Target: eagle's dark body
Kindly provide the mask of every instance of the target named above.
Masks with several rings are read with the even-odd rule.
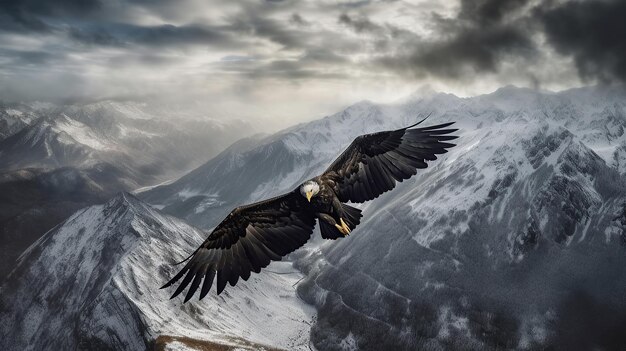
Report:
[[[333,172],[313,178],[311,181],[319,184],[319,191],[315,196],[310,199],[311,207],[319,221],[320,225],[321,236],[326,239],[335,239],[348,234],[339,229],[342,218],[350,230],[354,229],[360,222],[361,214],[360,210],[342,203],[337,196],[337,184],[335,180],[338,176]]]
[[[334,182],[331,178],[326,176],[324,177],[320,176],[312,179],[314,181],[318,183],[320,188],[319,192],[316,196],[312,198],[310,202],[312,207],[315,211],[319,213],[338,214],[335,210],[335,206],[337,201],[335,201],[336,197],[334,188],[335,188]]]
[[[191,283],[184,301],[188,301],[202,284],[200,300],[207,294],[213,282],[217,277],[217,294],[221,293],[227,282],[234,286],[240,277],[246,281],[252,272],[258,273],[273,260],[278,260],[306,243],[310,237],[317,221],[323,238],[336,239],[347,235],[361,223],[362,211],[345,203],[350,202],[359,203],[371,200],[394,188],[396,183],[407,179],[416,174],[418,168],[427,168],[426,161],[437,160],[436,155],[445,153],[453,144],[445,142],[457,138],[449,135],[457,129],[445,129],[453,123],[448,123],[429,127],[410,129],[415,126],[360,136],[336,159],[324,173],[307,181],[289,193],[256,203],[236,208],[217,226],[204,242],[189,258],[184,268],[163,287],[168,287],[185,276],[172,297],[177,296]]]

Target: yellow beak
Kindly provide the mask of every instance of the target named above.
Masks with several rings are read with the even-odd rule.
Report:
[[[306,191],[306,197],[309,202],[311,201],[312,195],[313,197],[312,191],[308,191],[307,193]]]

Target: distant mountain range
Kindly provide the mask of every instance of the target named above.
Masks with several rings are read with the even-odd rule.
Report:
[[[308,339],[318,350],[439,350],[624,349],[626,340],[621,327],[626,324],[626,274],[622,268],[626,265],[626,94],[619,88],[591,87],[551,93],[506,86],[491,94],[468,98],[436,93],[413,96],[386,106],[363,101],[327,118],[295,126],[267,137],[244,138],[178,180],[137,193],[138,198],[122,194],[105,204],[80,211],[29,248],[1,289],[0,345],[9,350],[52,345],[58,348],[74,348],[86,345],[117,349],[143,349],[160,335],[182,335],[202,339],[224,339],[225,334],[284,349],[308,349]],[[350,237],[332,242],[317,238],[289,258],[306,276],[297,286],[298,296],[316,308],[316,313],[299,302],[291,287],[300,277],[264,271],[217,297],[183,306],[156,287],[175,271],[170,264],[186,256],[208,233],[162,212],[182,218],[200,228],[212,229],[231,208],[291,190],[304,180],[322,171],[359,134],[407,126],[428,115],[425,125],[456,121],[460,136],[457,146],[395,189],[362,207],[365,219]]]
[[[117,192],[134,190],[140,187],[157,184],[176,177],[206,161],[237,139],[253,132],[247,123],[236,120],[225,122],[210,120],[183,118],[155,112],[150,106],[138,103],[105,101],[97,103],[60,106],[45,104],[22,104],[0,105],[0,189],[6,189],[0,195],[2,202],[0,206],[0,281],[13,267],[16,256],[48,230],[80,208],[105,201]]]
[[[23,128],[32,123],[40,116],[34,108],[25,104],[8,104],[10,105],[0,104],[0,140],[3,140],[12,135],[18,132]]]
[[[68,166],[83,168],[100,163],[110,163],[124,171],[138,184],[147,185],[175,177],[209,159],[235,140],[252,133],[250,126],[244,122],[236,120],[225,122],[207,119],[186,119],[173,116],[150,115],[143,104],[110,102],[33,109],[20,105],[5,109],[2,121],[9,121],[8,117],[12,116],[12,125],[23,125],[20,129],[0,140],[0,170],[12,170],[30,167],[57,167]],[[16,110],[21,107],[24,111]]]

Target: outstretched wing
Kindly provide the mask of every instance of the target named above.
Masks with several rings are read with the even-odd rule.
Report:
[[[359,136],[351,144],[333,163],[324,174],[336,179],[336,191],[339,199],[343,202],[351,201],[359,203],[373,199],[395,187],[396,183],[407,179],[416,174],[418,168],[427,168],[426,161],[437,160],[436,155],[446,153],[446,149],[456,145],[446,142],[458,137],[449,135],[458,129],[445,129],[455,122],[421,128],[409,129],[420,123],[401,129],[381,132]]]
[[[294,191],[281,196],[235,209],[218,225],[204,242],[190,257],[183,269],[161,288],[169,287],[184,276],[184,278],[172,296],[176,297],[191,283],[184,302],[188,301],[202,284],[200,299],[204,298],[210,289],[215,277],[217,276],[217,293],[221,294],[228,281],[233,287],[240,277],[246,281],[252,272],[258,273],[273,260],[278,260],[306,243],[312,234],[315,224],[314,214],[306,208],[306,199]]]

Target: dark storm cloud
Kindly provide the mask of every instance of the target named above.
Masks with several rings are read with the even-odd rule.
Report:
[[[491,24],[497,23],[502,21],[513,12],[517,11],[529,2],[528,0],[461,0],[461,9],[459,13],[459,18],[468,19],[481,27],[485,27]]]
[[[375,33],[384,31],[383,27],[379,25],[374,23],[367,18],[363,17],[354,19],[346,14],[341,14],[338,19],[339,23],[343,24],[351,28],[358,33],[369,32]]]
[[[422,44],[422,49],[407,58],[410,64],[421,70],[426,70],[429,74],[451,78],[460,78],[468,67],[475,72],[497,72],[506,55],[527,55],[534,51],[532,42],[522,33],[513,27],[502,26],[497,28],[490,28],[489,30],[475,29],[464,30],[452,39],[428,44]]]
[[[443,86],[464,85],[469,82],[489,81],[492,87],[503,84],[518,83],[539,86],[547,80],[569,83],[579,79],[577,73],[589,80],[626,80],[626,43],[621,38],[625,32],[626,2],[614,0],[459,0],[458,6],[436,1],[323,1],[319,2],[218,0],[206,3],[200,0],[59,0],[6,0],[0,3],[0,68],[11,80],[0,81],[0,91],[11,91],[17,82],[21,85],[20,93],[38,90],[43,97],[46,93],[37,83],[40,75],[47,75],[51,85],[65,85],[66,77],[76,86],[94,87],[94,91],[117,91],[141,80],[181,81],[194,76],[201,87],[205,78],[217,76],[253,84],[256,78],[292,83],[296,82],[335,79],[347,81],[386,79],[403,84],[439,84]],[[557,73],[552,68],[564,63],[569,66]],[[511,67],[522,67],[513,73]],[[102,72],[117,72],[102,76]]]
[[[156,66],[165,67],[177,63],[177,58],[163,55],[156,53],[137,53],[128,55],[114,57],[109,59],[108,62],[111,67],[117,67],[130,64],[139,64],[143,66],[153,66],[159,68]]]
[[[16,31],[49,31],[53,30],[54,26],[49,24],[47,20],[54,17],[68,16],[73,17],[82,17],[91,15],[97,12],[102,6],[101,2],[97,0],[61,0],[57,1],[37,0],[5,0],[0,2],[0,29]]]
[[[2,2],[1,7],[11,13],[27,13],[47,16],[60,15],[85,15],[94,13],[102,7],[102,1],[98,0],[57,0],[53,1],[41,0],[6,0]]]
[[[218,63],[212,65],[218,65],[221,71],[236,73],[242,77],[251,78],[280,78],[290,80],[313,79],[349,79],[347,75],[335,72],[329,72],[325,67],[335,67],[340,63],[346,63],[346,59],[329,51],[323,50],[317,50],[313,52],[308,52],[298,58],[290,60],[270,60],[251,57],[230,56],[222,58]]]
[[[346,58],[346,57],[338,54],[333,51],[323,48],[318,49],[306,51],[300,58],[300,62],[305,64],[310,63],[314,63],[330,65],[333,65],[350,62]]]
[[[465,76],[472,77],[477,73],[498,73],[504,62],[519,62],[531,66],[541,62],[543,51],[552,46],[561,55],[573,58],[580,76],[585,80],[614,81],[626,82],[626,41],[622,39],[626,31],[626,2],[620,0],[556,1],[532,3],[528,0],[462,0],[457,17],[445,18],[435,14],[433,18],[439,38],[407,41],[405,46],[414,48],[407,51],[401,49],[381,59],[383,67],[402,72],[411,72],[417,76],[436,76],[446,78],[461,79]],[[548,40],[543,48],[532,38],[535,34],[544,32]],[[352,21],[345,21],[363,31],[375,28],[366,22],[359,27]],[[543,77],[528,74],[533,85],[539,84]]]
[[[332,79],[347,78],[346,76],[339,74],[321,71],[316,69],[306,68],[297,61],[278,60],[270,63],[259,70],[256,70],[251,73],[251,77],[282,77],[290,79],[302,79],[306,78],[327,79]]]
[[[206,25],[196,24],[175,25],[167,24],[152,26],[120,22],[118,16],[121,14],[114,12],[128,10],[129,5],[144,5],[151,9],[158,8],[166,5],[165,1],[133,1],[108,4],[99,0],[62,0],[58,1],[36,0],[10,0],[0,3],[0,30],[20,32],[31,31],[43,31],[58,34],[67,34],[69,38],[84,44],[108,46],[121,45],[132,43],[150,45],[171,45],[176,46],[187,44],[198,44],[227,45],[233,39],[221,28],[217,28]]]
[[[45,51],[12,50],[10,49],[0,49],[0,58],[6,58],[13,61],[14,64],[19,64],[20,66],[39,65],[48,64],[54,61],[58,61],[63,59],[66,55],[61,54],[52,53]]]
[[[107,23],[105,22],[95,26],[91,25],[80,27],[71,27],[68,32],[70,38],[84,44],[108,46],[122,46],[128,44],[136,44],[150,46],[175,47],[192,44],[202,45],[202,44],[220,47],[233,47],[237,41],[231,34],[221,28],[195,24],[182,25],[178,26],[169,24],[154,26],[143,26],[120,23]]]
[[[353,1],[343,2],[339,2],[339,6],[349,8],[357,8],[366,6],[370,4],[371,4],[372,1],[368,0],[363,0],[359,1]]]
[[[626,33],[626,2],[622,0],[602,1],[572,1],[560,5],[538,9],[536,13],[544,26],[546,35],[549,42],[561,54],[573,57],[581,76],[586,79],[597,78],[603,81],[626,81],[626,41],[624,37]]]
[[[23,13],[12,8],[8,8],[4,6],[0,5],[0,30],[4,31],[21,32],[47,32],[52,30],[52,27],[40,19],[28,13]]]
[[[302,32],[290,28],[284,24],[266,17],[260,17],[251,11],[247,11],[236,16],[231,17],[231,24],[223,28],[225,30],[240,34],[266,39],[283,46],[287,48],[293,48],[300,47],[305,44],[307,37],[303,36]]]
[[[90,45],[109,46],[119,46],[124,44],[124,41],[111,34],[105,30],[101,30],[87,29],[81,28],[73,27],[68,30],[68,36],[72,39],[81,43]]]
[[[195,24],[178,26],[169,24],[156,26],[145,26],[125,25],[117,25],[115,30],[121,38],[130,42],[148,45],[168,46],[170,45],[175,46],[181,44],[199,44],[226,45],[232,42],[229,35],[218,29]]]
[[[298,26],[309,26],[311,23],[303,18],[300,14],[296,13],[293,13],[290,17],[290,23],[294,24]]]
[[[415,38],[416,34],[408,30],[406,30],[388,23],[379,24],[374,22],[367,17],[362,15],[357,17],[342,13],[338,18],[338,22],[357,33],[364,34],[371,34],[377,36],[378,41],[384,37],[391,39],[410,39]]]
[[[463,0],[457,16],[451,19],[434,14],[433,18],[439,37],[428,40],[415,39],[406,43],[407,50],[402,48],[396,55],[385,57],[379,61],[386,67],[404,72],[411,72],[417,76],[433,75],[438,77],[461,79],[464,75],[485,72],[498,72],[500,65],[509,57],[532,57],[537,50],[530,37],[531,33],[523,20],[512,16],[529,1],[527,0],[487,0],[481,1]]]

